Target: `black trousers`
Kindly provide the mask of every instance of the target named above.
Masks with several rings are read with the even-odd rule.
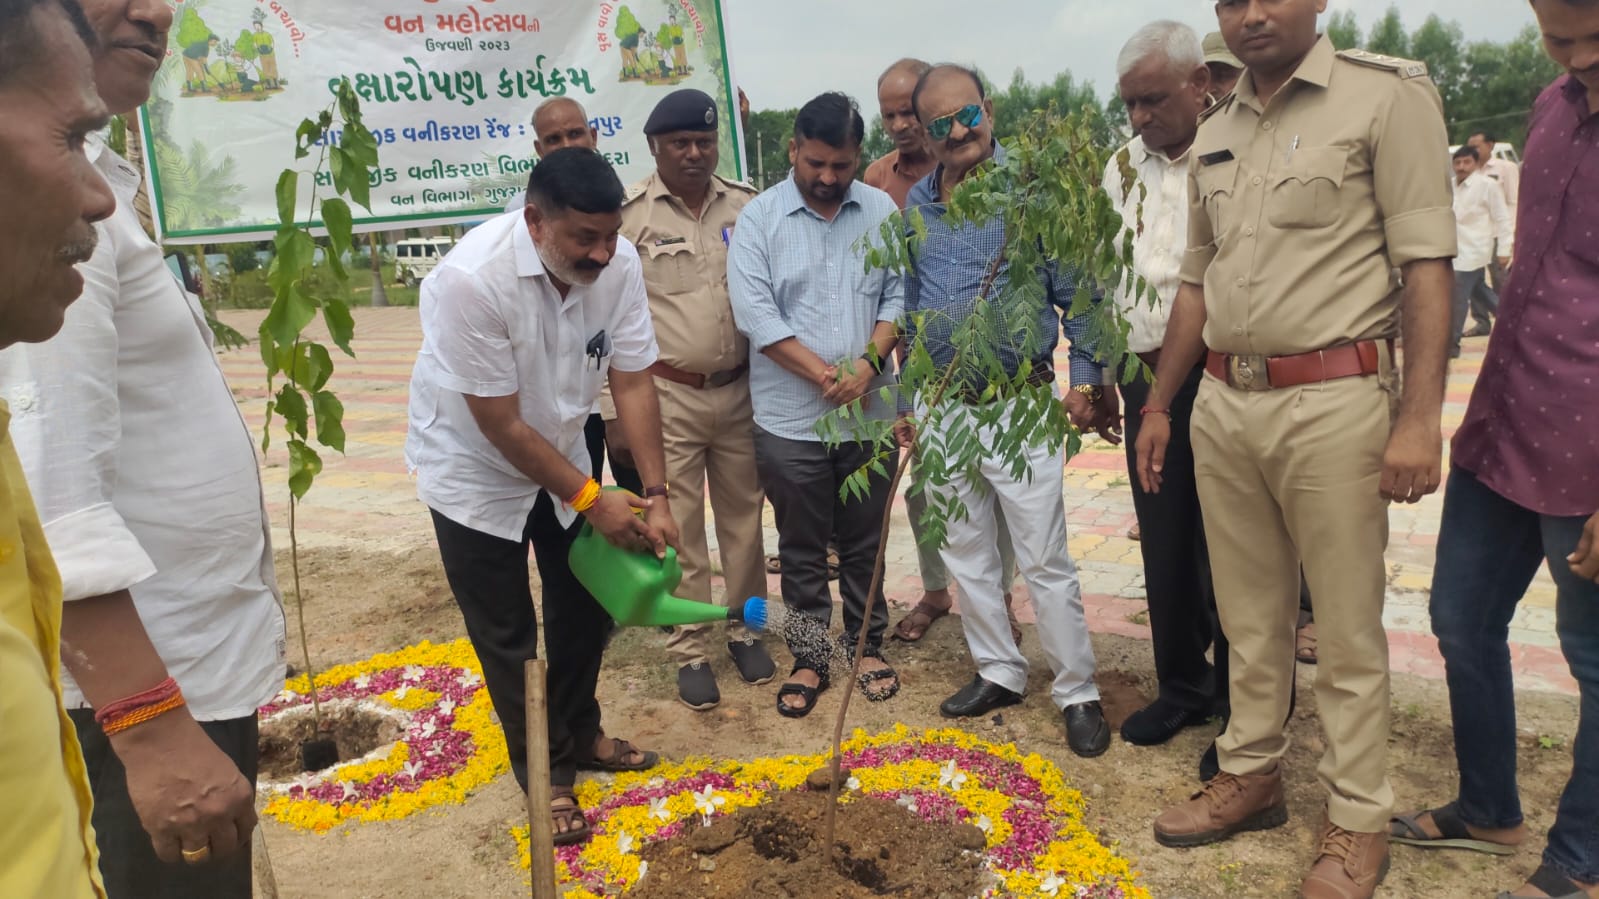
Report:
[[[1204,369],[1195,367],[1171,401],[1171,438],[1166,452],[1160,493],[1145,493],[1136,476],[1136,443],[1143,418],[1137,412],[1147,403],[1151,385],[1143,376],[1120,386],[1126,412],[1125,446],[1136,513],[1142,535],[1139,545],[1143,560],[1155,665],[1160,698],[1192,710],[1224,710],[1228,703],[1228,646],[1218,621],[1188,425]],[[1206,650],[1214,643],[1214,665],[1206,659]]]
[[[608,458],[614,480],[617,485],[636,494],[642,494],[643,488],[641,478],[636,469],[619,463],[615,455],[608,452],[604,419],[597,413],[592,413],[585,422],[584,435],[592,466],[592,477],[597,481],[602,480],[604,464]]]
[[[81,744],[93,798],[92,822],[100,855],[100,868],[109,899],[248,899],[252,894],[251,842],[247,841],[235,854],[196,865],[163,862],[156,856],[150,838],[139,819],[128,792],[125,770],[90,709],[68,710]],[[243,718],[200,723],[201,728],[236,765],[253,787],[257,779],[259,751],[258,718],[253,715]]]
[[[590,760],[601,725],[601,710],[595,694],[604,649],[614,621],[576,579],[568,566],[568,552],[582,521],[563,529],[548,493],[540,493],[520,541],[509,541],[460,525],[434,511],[432,517],[446,575],[483,671],[485,684],[505,734],[513,774],[524,791],[528,789],[524,662],[537,656],[537,623],[529,581],[528,548],[531,544],[542,581],[542,608],[547,656],[551,780],[554,785],[569,786],[575,782],[578,763]]]
[[[839,557],[839,588],[843,603],[845,645],[852,652],[862,626],[867,628],[867,648],[879,649],[888,620],[887,604],[879,598],[869,623],[863,620],[880,541],[883,516],[890,500],[889,487],[896,459],[885,461],[889,477],[873,475],[865,498],[842,499],[839,494],[845,480],[873,458],[874,447],[863,443],[846,443],[833,450],[818,441],[789,440],[755,428],[755,450],[758,478],[773,508],[778,537],[782,597],[788,609],[830,624],[832,604],[827,567],[829,542],[835,544]],[[827,659],[815,659],[816,647],[789,646],[800,665],[826,674]]]

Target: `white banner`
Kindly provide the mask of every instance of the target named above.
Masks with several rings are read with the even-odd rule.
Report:
[[[331,104],[338,79],[347,76],[360,96],[365,123],[378,139],[380,163],[373,179],[371,215],[357,207],[356,231],[367,231],[482,220],[524,188],[534,160],[531,111],[548,97],[568,96],[582,103],[599,135],[599,145],[626,185],[654,169],[642,128],[655,103],[676,88],[693,87],[712,95],[722,111],[720,174],[743,178],[736,92],[731,89],[720,0],[176,0],[168,58],[141,118],[157,226],[166,243],[207,243],[268,238],[277,226],[274,186],[282,168],[311,172],[317,157],[294,161],[295,129]],[[331,191],[326,170],[318,184]]]

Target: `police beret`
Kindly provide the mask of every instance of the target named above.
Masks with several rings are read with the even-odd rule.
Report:
[[[647,119],[643,129],[645,136],[680,131],[708,132],[717,130],[718,116],[715,101],[707,94],[697,89],[680,89],[669,94],[658,103]]]

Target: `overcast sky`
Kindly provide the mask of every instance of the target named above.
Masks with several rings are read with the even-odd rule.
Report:
[[[835,0],[722,0],[730,38],[729,54],[736,80],[743,86],[755,108],[794,108],[824,90],[842,90],[859,100],[869,123],[876,110],[875,81],[884,66],[903,55],[978,65],[989,78],[1004,84],[1019,67],[1032,82],[1049,81],[1063,69],[1092,82],[1103,100],[1113,87],[1115,56],[1126,39],[1142,24],[1160,18],[1176,18],[1203,32],[1215,29],[1213,5],[1197,0]],[[1434,12],[1461,25],[1468,40],[1504,40],[1534,21],[1529,6],[1519,0],[1405,0],[1397,4],[1410,31]],[[1393,0],[1329,0],[1329,11],[1353,9],[1364,32],[1382,16]]]

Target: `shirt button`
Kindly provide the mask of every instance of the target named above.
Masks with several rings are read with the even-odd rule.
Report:
[[[1241,287],[1246,285],[1247,282],[1245,277],[1240,277],[1236,279],[1235,284]]]
[[[1274,126],[1272,121],[1268,120],[1263,121],[1261,126],[1263,130],[1267,131],[1271,131]]]
[[[1257,175],[1253,177],[1251,183],[1256,186],[1260,185],[1264,181],[1262,177]]]
[[[1251,226],[1245,228],[1245,236],[1252,237],[1254,233],[1254,228]]]
[[[1246,330],[1240,326],[1235,326],[1232,330],[1233,336],[1243,336]]]

